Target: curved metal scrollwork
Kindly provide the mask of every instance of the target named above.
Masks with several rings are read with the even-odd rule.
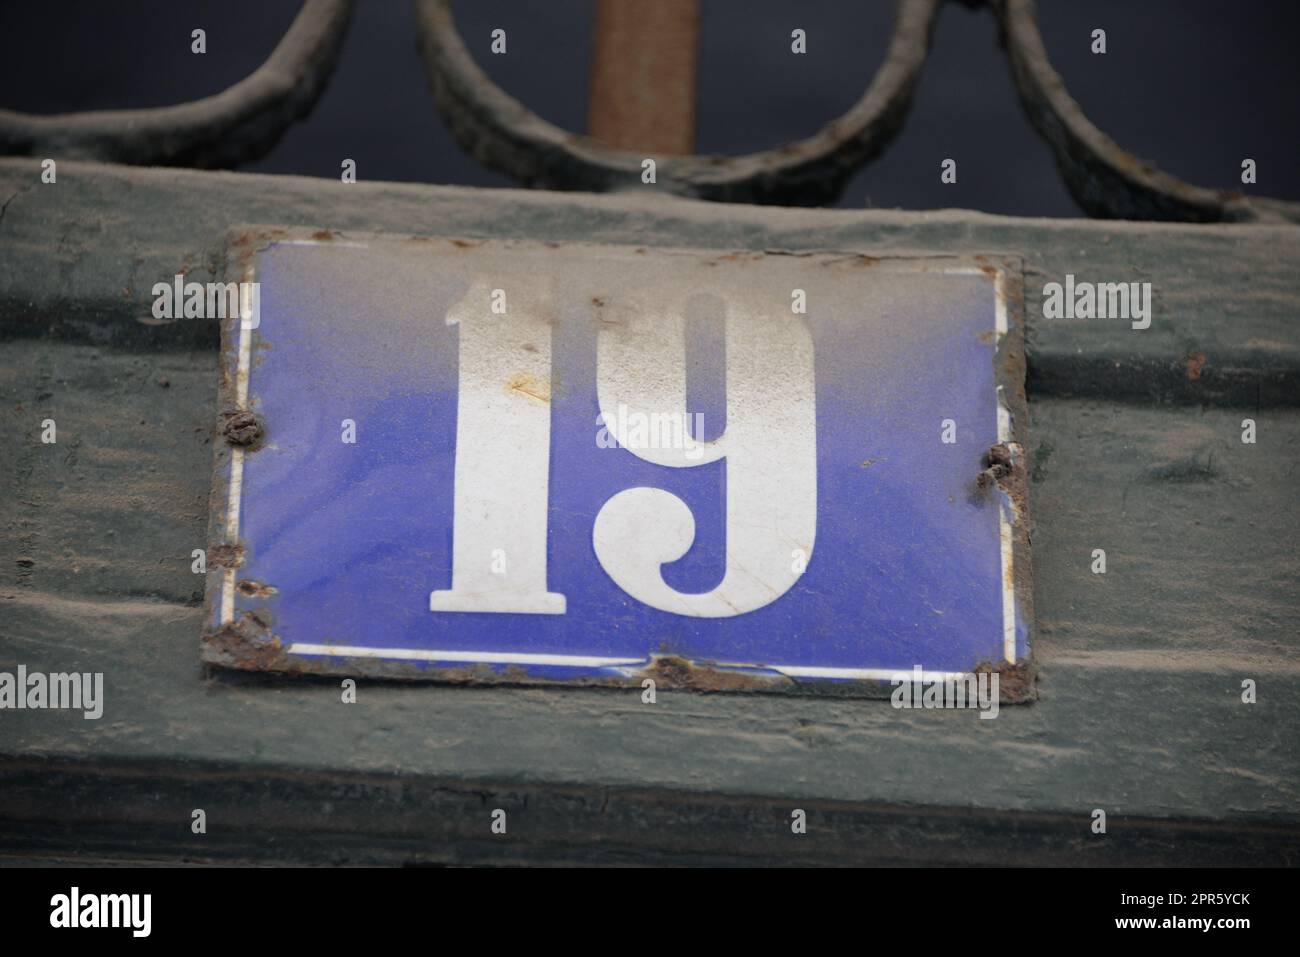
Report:
[[[657,185],[685,195],[720,201],[812,204],[834,200],[855,168],[878,155],[901,128],[928,49],[930,32],[940,0],[901,0],[887,57],[864,95],[844,114],[808,138],[771,150],[738,156],[702,155],[657,157]],[[558,189],[609,190],[640,182],[642,154],[616,150],[548,123],[495,85],[474,61],[458,35],[448,0],[416,0],[420,47],[435,100],[458,141],[479,160],[527,184]]]
[[[161,108],[95,111],[46,116],[0,110],[0,154],[55,156],[144,165],[184,165],[208,168],[226,167],[262,155],[276,142],[290,123],[310,112],[331,74],[351,12],[352,0],[308,0],[268,59],[249,76],[214,96]]]
[[[311,110],[332,70],[352,8],[352,0],[309,0],[269,59],[252,75],[214,97],[158,109],[103,111],[44,117],[0,110],[0,154],[60,155],[127,163],[222,167],[253,158],[268,150],[287,126]],[[1300,222],[1300,204],[1193,186],[1130,155],[1090,122],[1051,66],[1037,24],[1034,0],[959,0],[969,6],[991,6],[998,17],[1019,95],[1033,126],[1051,148],[1068,189],[1089,216],[1203,222],[1232,221]],[[902,127],[923,66],[940,0],[899,0],[893,33],[884,61],[863,96],[844,114],[805,139],[747,155],[656,156],[657,185],[675,193],[717,201],[814,205],[834,201],[854,171],[880,154]],[[448,0],[415,0],[419,47],[437,106],[460,144],[480,161],[526,184],[553,189],[608,191],[639,183],[644,155],[612,148],[549,123],[493,83],[470,55],[457,31]]]
[[[1064,82],[1051,66],[1037,24],[1034,0],[994,0],[1020,97],[1032,124],[1053,151],[1066,185],[1080,206],[1092,217],[1209,222],[1224,221],[1300,221],[1300,204],[1265,198],[1245,198],[1239,193],[1195,187],[1127,153],[1087,119],[1077,102],[1067,92]]]

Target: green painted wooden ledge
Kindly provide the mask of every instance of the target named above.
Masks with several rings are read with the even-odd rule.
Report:
[[[714,205],[633,193],[617,197],[369,183],[59,163],[57,184],[41,184],[38,160],[1,159],[0,180],[0,670],[104,671],[108,709],[99,722],[65,711],[0,711],[0,857],[383,862],[864,862],[1296,864],[1300,859],[1300,491],[1300,226],[1205,226],[1002,218],[970,212],[813,211]],[[879,701],[665,692],[649,707],[636,691],[423,687],[361,682],[357,705],[341,705],[337,682],[206,676],[198,663],[202,578],[190,572],[191,549],[204,546],[216,400],[216,323],[148,324],[151,284],[183,270],[200,282],[224,273],[227,229],[246,224],[735,249],[854,249],[870,254],[980,253],[1021,255],[1026,267],[1038,700],[982,722],[971,712],[900,712]],[[1155,321],[1140,333],[1121,321],[1044,321],[1041,286],[1069,274],[1097,281],[1152,281]],[[508,809],[509,834],[490,835],[490,811]],[[40,444],[40,421],[57,418],[59,444]],[[808,834],[790,834],[789,812],[808,810]],[[1242,418],[1257,419],[1258,443],[1240,443]],[[1108,574],[1091,574],[1091,550],[1107,549]],[[208,834],[190,833],[191,809],[207,811]],[[1091,834],[1092,809],[1107,810],[1108,834]],[[1258,704],[1240,702],[1244,678],[1258,682]]]

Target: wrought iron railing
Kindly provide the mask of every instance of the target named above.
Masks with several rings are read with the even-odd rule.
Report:
[[[62,156],[122,163],[219,168],[254,159],[268,151],[290,123],[309,113],[330,78],[351,13],[353,0],[308,0],[268,60],[249,77],[214,96],[165,108],[99,111],[39,117],[0,109],[0,154]],[[1049,62],[1037,24],[1034,0],[958,0],[971,7],[988,6],[997,17],[1021,102],[1036,130],[1052,150],[1067,187],[1084,211],[1093,217],[1201,222],[1300,222],[1300,203],[1193,186],[1129,154],[1089,121]],[[715,201],[817,205],[835,200],[854,171],[880,154],[903,125],[925,61],[937,12],[944,0],[900,0],[885,60],[861,98],[846,112],[807,138],[751,154],[656,157],[656,184],[674,193]],[[640,182],[644,154],[617,149],[551,124],[497,86],[474,61],[458,34],[448,0],[415,0],[420,49],[436,103],[458,142],[482,162],[528,185],[552,189],[609,191]]]

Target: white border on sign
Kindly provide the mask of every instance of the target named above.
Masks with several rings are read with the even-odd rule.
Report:
[[[252,337],[248,321],[252,318],[250,306],[241,294],[240,301],[238,356],[235,381],[236,398],[235,405],[238,411],[247,411]],[[225,538],[229,544],[237,544],[239,540],[244,462],[244,449],[234,445],[231,452],[231,468],[228,492]],[[228,566],[224,570],[220,620],[223,626],[232,623],[234,618],[234,603],[238,568]],[[240,281],[248,284],[256,280],[256,264],[250,261]]]

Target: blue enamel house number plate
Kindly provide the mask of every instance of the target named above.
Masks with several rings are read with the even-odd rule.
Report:
[[[879,259],[853,252],[803,254],[683,250],[262,230],[236,233],[230,246],[243,309],[224,322],[218,446],[209,551],[205,662],[231,668],[467,682],[636,684],[651,676],[670,685],[715,690],[827,690],[878,696],[898,673],[965,674],[1025,669],[1031,620],[1025,477],[1024,357],[1018,263],[994,258]]]

